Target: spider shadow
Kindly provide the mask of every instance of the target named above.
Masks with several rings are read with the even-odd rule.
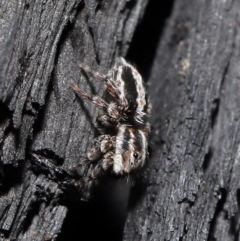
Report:
[[[127,195],[124,190],[121,186],[123,185],[125,187],[121,180],[116,179],[112,177],[104,176],[106,177],[102,177],[101,181],[98,185],[93,188],[93,196],[86,202],[80,201],[72,202],[67,204],[69,208],[68,213],[63,225],[62,231],[58,238],[58,241],[69,240],[84,240],[88,241],[99,240],[110,241],[114,240],[117,241],[121,241],[123,237],[123,231],[126,214],[126,209],[124,203],[124,199],[126,199]]]

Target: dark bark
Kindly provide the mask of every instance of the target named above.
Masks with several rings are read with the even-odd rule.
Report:
[[[158,16],[146,13],[144,21],[149,21],[152,25],[141,25],[140,30],[148,36],[140,35],[131,43],[135,28],[144,11],[147,0],[97,1],[93,0],[49,1],[14,1],[3,0],[0,4],[1,21],[0,30],[0,134],[1,162],[0,231],[2,240],[96,240],[100,232],[105,241],[108,233],[113,232],[110,240],[121,240],[121,234],[112,230],[107,225],[104,230],[102,216],[111,217],[103,211],[99,213],[96,207],[101,205],[98,199],[92,202],[82,202],[80,198],[86,198],[91,193],[78,191],[73,185],[75,178],[69,170],[69,166],[85,156],[86,151],[96,133],[92,121],[97,115],[96,108],[90,104],[78,101],[68,87],[71,82],[75,82],[87,91],[102,94],[103,84],[93,79],[87,79],[81,74],[79,63],[85,63],[104,74],[112,66],[117,56],[127,56],[137,63],[146,76],[154,56],[153,66],[148,80],[150,97],[153,104],[151,146],[151,156],[146,174],[147,180],[139,180],[130,195],[129,212],[125,225],[124,240],[215,240],[234,241],[239,239],[239,151],[240,135],[238,130],[239,124],[240,89],[239,72],[239,23],[240,3],[235,0],[223,0],[200,1],[178,0],[174,2],[172,13],[165,26],[155,55],[151,46],[152,42],[158,39],[163,25]],[[116,203],[118,211],[113,213],[122,221],[124,217],[124,205]],[[161,15],[162,4],[158,4],[152,0],[156,4],[154,10]],[[79,171],[79,175],[84,175],[89,167],[84,167]],[[157,38],[153,38],[150,28],[156,29]],[[107,187],[113,191],[117,188],[111,182]],[[146,45],[134,50],[135,46],[140,46],[144,38]],[[101,196],[104,190],[96,187]]]
[[[85,79],[79,68],[79,63],[85,63],[105,74],[117,56],[125,56],[132,38],[134,31],[148,0],[132,1],[125,0],[115,1],[76,0],[66,1],[31,1],[3,0],[0,4],[1,25],[0,30],[0,82],[1,118],[0,127],[1,171],[0,224],[1,240],[56,240],[61,230],[69,208],[72,204],[81,205],[80,198],[84,195],[73,186],[74,178],[69,170],[69,166],[78,162],[80,158],[84,157],[86,150],[94,136],[92,121],[97,115],[95,108],[88,103],[84,104],[76,100],[75,96],[69,88],[70,83],[75,82],[87,91],[91,91],[102,94],[103,83]],[[87,167],[83,167],[79,174],[82,175]],[[84,231],[79,227],[79,235]],[[80,240],[78,235],[72,240]],[[80,217],[84,211],[78,213]]]
[[[239,240],[239,185],[240,181],[239,168],[239,152],[240,134],[239,130],[240,96],[239,66],[240,62],[239,20],[240,6],[239,1],[199,1],[177,0],[174,4],[173,11],[165,27],[163,36],[160,41],[149,81],[150,85],[149,90],[153,105],[152,126],[152,135],[153,149],[149,167],[149,180],[143,193],[130,211],[125,226],[125,240],[184,240],[188,241],[219,240]]]

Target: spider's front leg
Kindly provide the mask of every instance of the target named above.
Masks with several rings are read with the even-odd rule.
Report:
[[[95,180],[99,178],[102,172],[106,172],[107,171],[113,167],[113,159],[114,153],[113,151],[109,151],[103,155],[103,157],[92,170],[91,169],[86,177],[84,177],[75,183],[76,186],[82,186],[86,183],[88,183]]]
[[[83,63],[78,66],[84,71],[84,72],[87,76],[91,76],[96,79],[102,81],[104,81],[108,78],[105,75],[101,74],[98,72],[94,71],[87,65]]]
[[[99,116],[96,119],[96,124],[97,128],[103,132],[104,133],[114,132],[117,128],[117,126],[119,122],[117,119],[113,118],[106,114],[103,114]]]
[[[79,65],[81,66],[80,67],[87,76],[91,76],[96,79],[105,82],[106,90],[110,95],[111,97],[115,99],[115,101],[119,103],[121,105],[127,106],[128,104],[126,98],[120,97],[122,94],[118,87],[116,85],[112,76],[108,74],[109,75],[104,75],[92,70],[89,66],[83,63]]]
[[[83,166],[97,161],[101,159],[104,154],[115,148],[116,137],[115,136],[105,135],[100,135],[98,138],[94,139],[93,144],[93,145],[87,152],[86,158],[84,159],[79,163],[72,166],[71,165],[71,170],[73,170],[73,171]]]
[[[121,117],[121,112],[123,108],[122,106],[117,104],[114,102],[108,103],[100,97],[96,95],[92,95],[80,89],[76,84],[72,83],[71,85],[70,83],[70,88],[79,96],[84,99],[86,99],[90,101],[96,106],[101,109],[109,116],[114,119],[119,120]]]
[[[102,98],[98,96],[94,96],[80,89],[75,83],[71,83],[70,86],[71,89],[80,97],[84,99],[86,99],[92,102],[93,104],[101,109],[102,109],[106,110],[108,107],[109,106],[107,102],[102,99]]]

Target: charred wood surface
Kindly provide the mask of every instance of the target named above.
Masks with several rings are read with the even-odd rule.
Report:
[[[129,47],[134,31],[144,11],[148,0],[130,1],[126,0],[114,1],[77,0],[43,1],[34,1],[3,0],[0,4],[0,90],[1,113],[0,125],[1,175],[0,220],[1,240],[57,240],[69,208],[74,199],[76,205],[80,205],[83,194],[74,186],[74,178],[69,170],[70,166],[79,162],[85,155],[87,147],[90,145],[95,133],[92,121],[97,115],[96,109],[88,103],[78,101],[69,87],[69,83],[76,83],[87,91],[102,94],[103,82],[85,78],[81,72],[79,66],[82,62],[101,72],[105,73],[114,62],[117,56],[125,56]],[[81,177],[89,167],[85,166],[78,172]],[[79,236],[76,236],[70,240],[79,240]]]
[[[164,33],[160,40],[149,81],[149,93],[153,104],[152,127],[152,153],[149,165],[149,180],[143,193],[130,209],[125,226],[124,240],[169,240],[173,241],[182,240],[188,241],[219,240],[239,240],[239,147],[240,139],[239,124],[240,92],[239,69],[240,52],[239,37],[239,21],[240,5],[238,1],[195,1],[181,0],[174,2],[172,13],[164,29]]]
[[[138,0],[100,1],[90,0],[32,1],[2,0],[0,4],[0,169],[1,184],[0,193],[0,240],[96,240],[99,234],[107,240],[108,233],[114,232],[109,240],[121,240],[121,233],[102,227],[103,222],[96,207],[100,204],[98,200],[93,201],[96,205],[88,204],[89,191],[83,192],[74,187],[75,176],[69,171],[69,167],[83,158],[96,133],[93,122],[99,112],[91,104],[77,99],[68,86],[74,82],[88,92],[103,95],[103,83],[83,75],[79,67],[82,62],[105,74],[119,56],[127,57],[139,66],[139,72],[147,76],[147,68],[152,67],[146,80],[149,86],[149,93],[153,108],[151,120],[152,130],[150,141],[150,158],[144,180],[138,180],[130,195],[129,208],[124,230],[124,240],[161,240],[210,241],[214,240],[235,241],[239,239],[239,190],[240,134],[239,129],[240,83],[239,79],[240,53],[239,21],[240,11],[240,3],[235,0],[222,0],[200,1],[178,0],[174,2],[171,13],[164,26],[157,16],[148,13],[150,5],[160,15],[162,5],[153,0]],[[125,208],[118,200],[110,210],[119,209],[117,218],[124,219],[125,214],[120,212]],[[142,17],[145,22],[149,21],[150,25],[139,25],[140,32],[137,38],[133,36],[138,23]],[[79,169],[79,176],[86,175],[89,165]],[[159,43],[155,53],[151,44],[159,38]],[[116,192],[116,185],[108,184],[109,190]],[[152,35],[151,28],[158,33],[157,39]],[[121,198],[126,200],[128,194],[126,192]],[[91,219],[85,221],[91,211]],[[76,226],[73,233],[70,226]],[[92,225],[97,219],[97,226]],[[108,218],[108,214],[101,212]],[[103,190],[99,189],[100,196]]]

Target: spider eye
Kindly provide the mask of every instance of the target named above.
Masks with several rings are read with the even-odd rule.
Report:
[[[138,157],[138,153],[134,153],[133,155],[136,160]]]

